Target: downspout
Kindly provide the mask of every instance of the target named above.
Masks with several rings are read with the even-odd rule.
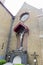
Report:
[[[15,17],[13,15],[11,22],[9,33],[8,37],[7,46],[5,54],[5,58],[6,58],[6,54],[7,55],[9,51],[9,47],[11,39],[12,29]]]

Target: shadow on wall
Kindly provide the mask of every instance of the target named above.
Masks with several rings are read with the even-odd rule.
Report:
[[[0,60],[5,59],[5,56],[0,56]]]

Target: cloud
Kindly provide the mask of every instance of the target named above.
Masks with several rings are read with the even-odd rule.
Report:
[[[13,15],[16,15],[19,10],[23,4],[25,2],[39,9],[42,8],[43,8],[43,0],[5,0],[5,3],[4,4]]]

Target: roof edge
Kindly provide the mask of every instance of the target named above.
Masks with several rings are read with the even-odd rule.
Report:
[[[26,2],[24,2],[22,6],[24,6],[24,4],[34,8],[35,9],[39,10],[39,9],[31,5]]]
[[[12,16],[14,15],[5,7],[1,1],[0,2],[0,3],[9,14],[14,18],[16,16]]]

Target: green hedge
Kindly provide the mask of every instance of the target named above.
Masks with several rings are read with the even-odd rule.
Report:
[[[0,65],[2,65],[6,63],[6,60],[0,60]]]

